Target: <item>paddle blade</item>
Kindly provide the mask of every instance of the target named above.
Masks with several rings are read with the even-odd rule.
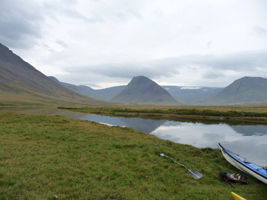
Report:
[[[194,170],[192,170],[188,169],[188,173],[196,179],[199,179],[203,177],[204,176],[200,173]]]

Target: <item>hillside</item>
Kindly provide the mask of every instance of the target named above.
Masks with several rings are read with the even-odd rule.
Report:
[[[48,76],[48,78],[49,78],[62,86],[71,90],[82,95],[89,96],[91,97],[91,93],[93,90],[92,88],[85,86],[78,86],[71,84],[63,82],[58,81],[58,79],[56,79],[56,78],[52,76]]]
[[[206,99],[206,104],[215,105],[238,105],[256,103],[262,103],[267,102],[267,80],[266,78],[256,77],[244,77],[235,81],[231,84],[221,91],[217,93]]]
[[[66,88],[55,82],[46,76],[29,64],[16,55],[6,47],[0,43],[0,95],[1,93],[0,101],[0,105],[12,105],[17,102],[23,102],[26,104],[38,104],[36,105],[44,104],[54,102],[82,104],[100,104],[101,102],[91,98],[86,97]]]
[[[147,103],[166,104],[179,104],[179,102],[172,97],[169,93],[156,83],[153,81],[143,76],[136,76],[138,77],[134,77],[131,81],[121,92],[111,99],[111,101],[115,102],[128,103]]]
[[[160,86],[164,89],[174,98],[180,102],[185,103],[183,104],[195,105],[199,104],[202,100],[213,94],[222,90],[223,90],[223,88],[213,87],[209,87],[189,86],[191,87],[185,86]],[[122,91],[126,86],[124,85],[120,86],[116,86],[103,89],[99,89],[95,90],[88,86],[82,85],[75,85],[63,82],[61,82],[54,77],[48,77],[61,85],[71,90],[83,95],[93,98],[101,100],[108,101],[114,97]]]
[[[82,85],[75,85],[63,82],[61,82],[54,77],[50,76],[49,78],[55,81],[61,85],[71,90],[83,95],[96,99],[107,101],[112,98],[125,88],[125,86],[117,86],[103,89],[95,90],[88,86]]]

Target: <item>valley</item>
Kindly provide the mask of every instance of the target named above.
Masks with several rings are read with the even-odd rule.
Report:
[[[266,200],[267,166],[267,29],[266,13],[267,1],[219,1],[205,0],[177,1],[71,0],[38,0],[0,0],[0,200],[163,200],[229,200],[238,195],[247,200]]]
[[[242,78],[225,88],[207,87],[161,86],[152,80],[142,75],[134,76],[128,85],[96,90],[86,86],[77,86],[59,81],[54,77],[48,77],[23,60],[3,45],[0,45],[0,108],[11,108],[10,111],[0,113],[0,195],[7,199],[21,198],[26,199],[56,199],[75,199],[82,198],[96,199],[107,198],[130,199],[176,199],[178,195],[186,199],[194,198],[199,199],[229,199],[232,189],[222,181],[218,175],[219,170],[239,172],[224,159],[219,149],[208,147],[200,148],[187,144],[183,144],[162,139],[132,128],[106,125],[73,118],[80,115],[78,112],[87,113],[95,113],[107,116],[118,116],[151,119],[152,125],[149,130],[158,128],[153,120],[157,119],[187,122],[189,120],[197,123],[203,119],[209,124],[228,123],[232,125],[249,124],[255,125],[267,123],[265,89],[265,78],[247,77]],[[244,191],[242,186],[236,186],[236,190],[246,198],[255,199],[265,199],[266,195],[265,185],[248,175],[251,186]],[[176,164],[159,156],[160,153],[166,153],[188,166],[195,169],[205,176],[201,179],[195,180]],[[58,108],[62,111],[66,110],[77,111],[69,118],[48,111],[52,108]],[[41,109],[36,113],[11,113],[13,108],[18,111],[28,107]],[[229,104],[242,104],[242,106],[229,106]],[[219,133],[215,139],[225,136]],[[193,131],[194,137],[198,133]]]

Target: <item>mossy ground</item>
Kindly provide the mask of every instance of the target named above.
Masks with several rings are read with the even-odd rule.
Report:
[[[219,149],[213,149],[209,148],[201,149],[188,145],[184,145],[162,140],[156,137],[130,128],[112,127],[92,122],[70,119],[59,116],[27,115],[21,114],[1,113],[0,118],[0,199],[55,199],[55,195],[60,199],[184,199],[234,199],[230,196],[232,191],[247,199],[266,199],[267,193],[267,185],[262,183],[247,174],[249,185],[232,184],[237,188],[233,188],[222,180],[219,174],[220,169],[231,173],[242,173],[227,162],[223,157]],[[160,153],[164,153],[188,167],[203,174],[201,179],[196,180],[188,174],[186,170],[169,159],[158,156]]]

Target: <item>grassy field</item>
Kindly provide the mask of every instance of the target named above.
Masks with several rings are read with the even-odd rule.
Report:
[[[70,119],[59,116],[50,116],[1,113],[0,118],[0,200],[19,199],[137,199],[220,199],[224,200],[233,199],[230,193],[232,191],[247,199],[266,199],[267,193],[267,185],[262,183],[247,174],[249,185],[241,185],[234,183],[235,189],[223,181],[219,174],[220,169],[231,173],[241,173],[224,159],[219,149],[213,149],[209,148],[201,149],[192,146],[179,144],[163,140],[156,137],[130,128],[116,127],[111,127],[92,122]],[[188,174],[186,170],[169,159],[158,156],[162,152],[188,167],[203,174],[202,178],[197,180]]]
[[[117,104],[113,103],[109,102],[109,103],[102,101],[85,97],[83,98],[65,98],[64,96],[60,97],[52,97],[48,95],[41,94],[35,93],[37,94],[32,94],[24,92],[16,93],[5,92],[0,90],[0,106],[3,107],[23,107],[28,106],[33,107],[40,106],[44,107],[45,106],[66,106],[81,105],[85,106],[87,105],[96,106],[115,105]]]
[[[233,121],[256,123],[267,123],[267,107],[229,107],[197,106],[199,107],[193,106],[167,107],[131,107],[133,106],[116,107],[112,106],[108,107],[94,107],[59,107],[62,109],[68,109],[74,111],[86,113],[91,113],[107,115],[114,116],[120,116],[139,117],[148,118],[181,119],[188,119],[205,120],[220,121],[235,122]]]

